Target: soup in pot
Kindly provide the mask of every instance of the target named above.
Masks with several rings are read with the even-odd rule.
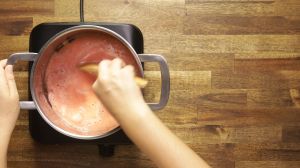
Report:
[[[96,79],[96,76],[90,74],[82,71],[79,69],[79,65],[83,63],[98,63],[104,59],[113,59],[117,57],[122,59],[126,64],[130,64],[134,66],[135,70],[139,70],[139,66],[131,52],[122,42],[108,34],[104,33],[85,32],[85,33],[78,34],[68,40],[58,47],[54,53],[52,54],[45,71],[43,78],[39,76],[35,76],[35,81],[40,81],[34,91],[38,94],[39,103],[42,108],[44,114],[57,126],[68,132],[78,135],[95,136],[102,135],[117,128],[119,125],[112,115],[107,110],[95,94],[92,88],[92,85]]]

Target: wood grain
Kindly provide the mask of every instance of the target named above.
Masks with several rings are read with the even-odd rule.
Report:
[[[286,142],[299,143],[300,139],[300,127],[298,126],[285,126],[287,127],[283,127],[283,138],[282,136],[283,142]]]
[[[278,89],[299,88],[300,86],[300,71],[280,71],[262,72],[258,72],[252,71],[249,69],[246,71],[240,71],[229,73],[223,72],[217,71],[219,72],[212,73],[212,88],[222,88],[235,89],[233,88],[242,89]]]
[[[0,17],[0,21],[2,22],[3,26],[1,26],[0,31],[1,34],[6,35],[15,35],[13,36],[20,35],[27,35],[30,33],[32,26],[32,18],[28,17],[20,18],[12,18],[8,19],[3,17]]]
[[[268,59],[235,59],[235,63],[234,67],[235,71],[245,71],[249,70],[254,71],[271,71],[288,70],[292,71],[295,70],[299,70],[300,68],[300,57],[295,57],[297,58],[288,58]]]
[[[237,162],[236,165],[237,168],[245,168],[250,166],[252,167],[256,167],[273,168],[295,168],[299,167],[299,161],[254,161],[240,161],[242,162]]]
[[[95,22],[133,23],[143,31],[145,52],[161,54],[167,59],[170,70],[171,80],[171,89],[169,103],[164,109],[156,112],[157,116],[179,137],[214,167],[231,168],[248,168],[252,167],[273,168],[293,168],[300,167],[300,33],[300,0],[156,0],[152,1],[128,0],[90,0],[85,2],[85,20]],[[152,168],[156,166],[150,160],[133,145],[123,145],[117,146],[115,155],[110,158],[100,157],[96,146],[83,144],[66,144],[46,145],[37,143],[31,138],[28,127],[28,111],[22,110],[12,137],[8,153],[8,161],[9,167],[106,167],[121,168],[142,167]],[[5,59],[11,54],[17,52],[28,51],[28,45],[30,32],[34,26],[43,22],[79,22],[79,1],[65,0],[7,0],[1,2],[0,15],[0,59]],[[144,89],[144,95],[147,102],[155,102],[159,100],[161,80],[158,63],[145,63],[145,76],[149,82],[148,86]],[[19,61],[14,68],[20,100],[28,100],[28,63]]]
[[[249,34],[300,34],[300,20],[297,20],[297,17],[268,16],[225,16],[195,16],[186,18],[184,25],[184,34],[209,34],[214,35],[219,34],[221,35],[226,34],[230,35]]]

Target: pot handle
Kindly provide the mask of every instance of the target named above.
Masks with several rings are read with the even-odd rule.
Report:
[[[170,77],[169,70],[166,59],[163,56],[154,54],[138,54],[139,57],[142,62],[158,62],[160,66],[161,76],[161,81],[162,79],[161,86],[161,93],[159,103],[148,103],[148,104],[152,110],[157,110],[161,109],[165,107],[168,101],[170,92]]]
[[[17,53],[10,55],[7,61],[7,65],[14,65],[18,60],[27,61],[34,61],[38,54],[36,53],[28,52],[26,53]],[[35,103],[32,101],[22,101],[18,102],[20,103],[20,108],[26,110],[31,110],[36,109]]]

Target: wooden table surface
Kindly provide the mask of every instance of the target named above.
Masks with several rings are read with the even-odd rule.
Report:
[[[170,129],[214,167],[231,168],[250,168],[254,167],[273,168],[300,168],[300,0],[294,0],[111,0],[87,0],[85,7],[85,21],[95,21],[132,23],[138,26],[144,34],[145,48],[145,53],[154,53],[163,54],[168,61],[171,75],[171,91],[169,103],[166,108],[155,113]],[[156,166],[133,145],[116,147],[115,157],[107,158],[99,157],[97,147],[93,145],[70,144],[64,145],[44,145],[33,141],[29,134],[27,112],[22,110],[10,143],[8,155],[9,167],[99,167],[120,168],[143,167],[147,168]],[[0,58],[4,59],[14,52],[28,51],[29,35],[33,27],[43,22],[79,21],[79,0],[7,0],[1,1],[0,12]],[[147,63],[145,75],[150,81],[150,85],[145,91],[147,100],[157,100],[159,95],[160,78],[157,64]],[[28,72],[27,63],[22,62],[15,66],[15,73],[20,96],[22,100],[28,99]]]

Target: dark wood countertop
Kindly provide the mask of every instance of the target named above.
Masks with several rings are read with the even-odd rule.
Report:
[[[300,168],[300,0],[232,0],[228,1],[214,0],[161,0],[151,1],[129,0],[114,0],[110,1],[100,0],[90,0],[85,2],[85,21],[116,22],[131,23],[136,25],[143,31],[145,44],[145,53],[156,53],[164,55],[168,62],[171,75],[171,91],[169,103],[165,109],[155,112],[170,129],[214,167],[233,168],[250,168],[254,167],[269,168]],[[101,158],[98,154],[97,146],[89,145],[72,144],[64,145],[46,145],[35,143],[29,135],[27,111],[22,110],[10,143],[8,155],[9,167],[100,167],[119,168],[143,167],[147,168],[156,166],[133,145],[118,146],[114,156],[110,158]],[[4,59],[14,52],[28,51],[29,35],[33,27],[42,22],[79,21],[79,1],[63,0],[9,0],[1,2],[0,10],[0,58]],[[157,100],[159,94],[160,78],[157,64],[147,63],[145,75],[150,81],[150,85],[145,91],[146,100]],[[20,96],[22,100],[28,99],[28,73],[27,63],[19,63],[15,68],[15,73]]]

